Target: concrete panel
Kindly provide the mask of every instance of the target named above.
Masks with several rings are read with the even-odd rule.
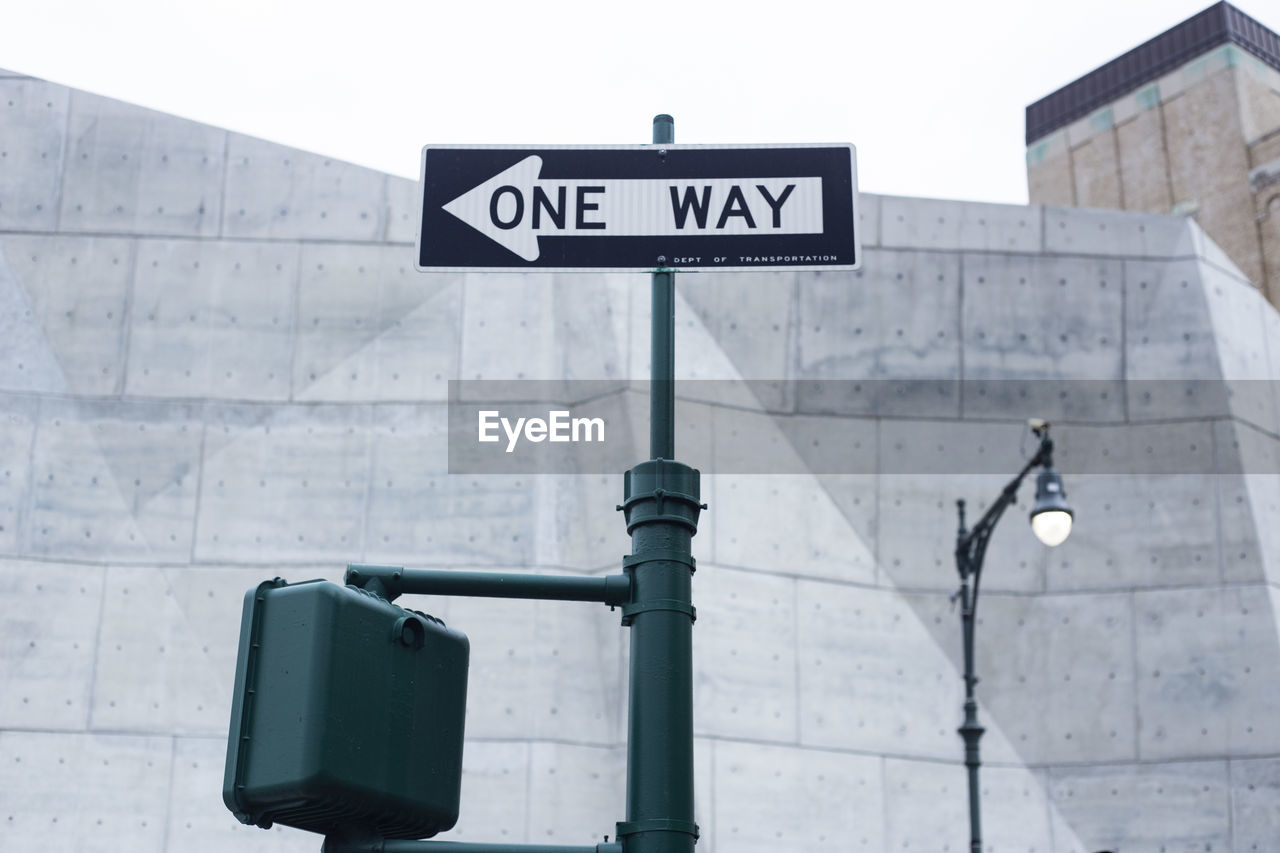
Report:
[[[961,749],[955,731],[962,700],[962,685],[950,661],[918,618],[910,602],[895,592],[800,580],[798,591],[798,666],[801,745],[856,750],[872,753],[951,758]]]
[[[532,690],[526,699],[533,719],[532,727],[523,731],[521,736],[597,745],[614,745],[618,722],[626,716],[622,684],[625,677],[618,664],[628,633],[621,625],[619,611],[611,611],[603,605],[575,602],[539,602],[534,606],[532,639],[529,646],[533,660],[543,663],[548,668],[535,677]]]
[[[17,561],[0,563],[0,597],[8,603],[0,617],[0,682],[8,686],[0,695],[0,726],[6,729],[81,730],[87,727],[94,674],[94,648],[97,641],[104,572],[98,568]]]
[[[31,316],[42,330],[45,343],[55,357],[65,380],[65,389],[79,394],[117,394],[123,377],[126,318],[129,302],[129,282],[133,264],[134,244],[131,240],[79,237],[0,236],[0,250],[12,274],[25,290]]]
[[[712,853],[717,849],[715,841],[718,836],[714,815],[715,803],[713,795],[714,787],[714,759],[717,743],[714,739],[694,739],[694,782],[695,800],[694,807],[695,823],[699,826],[700,832],[699,846]]]
[[[749,379],[788,379],[792,360],[790,356],[793,344],[797,279],[807,282],[809,275],[783,271],[741,276],[713,275],[676,277],[681,295],[688,303],[702,325],[732,363],[737,375]],[[783,385],[777,396],[761,397],[760,403],[771,410],[788,408],[789,402]],[[763,388],[763,383],[753,383],[753,389]]]
[[[1003,475],[962,478],[931,475],[903,475],[882,478],[879,496],[879,558],[882,571],[896,586],[951,591],[958,585],[954,557],[958,516],[956,499],[966,500],[966,520],[970,524],[980,518],[1011,477]],[[1003,522],[1001,532],[993,537],[986,559],[991,570],[983,582],[992,590],[1040,591],[1043,587],[1049,555],[1027,527],[1026,519],[1033,496],[1033,487],[1026,487],[1019,502],[1007,509],[1010,520]]]
[[[278,825],[268,830],[240,824],[222,802],[221,797],[226,751],[226,735],[216,738],[174,738],[173,768],[168,795],[167,848],[188,853],[219,853],[230,850],[246,853],[314,853],[320,840],[318,835]]]
[[[221,213],[227,131],[75,90],[71,94],[65,173],[63,177],[59,223],[61,230],[158,235],[216,236]]]
[[[1272,522],[1280,515],[1280,476],[1275,473],[1280,467],[1280,447],[1272,438],[1252,433],[1256,443],[1269,445],[1268,473],[1246,474],[1239,478],[1225,476],[1221,478],[1218,495],[1222,529],[1221,540],[1221,558],[1224,580],[1231,582],[1254,582],[1265,580],[1274,584],[1280,581],[1280,526]],[[1242,434],[1253,432],[1247,428],[1239,428]]]
[[[641,283],[633,276],[527,275],[487,273],[466,275],[464,285],[464,304],[460,379],[535,379],[554,380],[648,378],[648,370],[627,372],[627,346],[628,315],[619,308],[627,303],[623,293]],[[644,333],[646,361],[648,332]]]
[[[797,739],[796,680],[796,583],[793,579],[738,571],[703,563],[694,578],[696,602],[701,604],[695,630],[694,661],[695,733],[788,743]]]
[[[1207,262],[1200,265],[1222,377],[1230,381],[1228,388],[1232,415],[1273,433],[1280,432],[1280,416],[1277,412],[1277,389],[1280,383],[1271,382],[1270,357],[1265,318],[1276,311],[1257,288]]]
[[[961,201],[884,196],[881,200],[881,245],[886,247],[939,250],[967,250],[1013,252],[1038,252],[1041,245],[1040,218],[1034,208],[1018,205],[1006,205]]]
[[[884,759],[885,839],[883,850],[917,850],[960,851],[967,848],[969,835],[967,790],[964,767],[958,763],[941,763],[905,760],[895,757]]]
[[[1047,584],[1050,590],[1119,589],[1214,583],[1219,579],[1219,518],[1213,426],[1207,421],[1140,425],[1121,428],[1076,426],[1055,431],[1055,461],[1065,476],[1064,485],[1077,518],[1070,539],[1049,553]]]
[[[1146,257],[1159,258],[1188,256],[1194,252],[1187,233],[1187,220],[1182,217],[1152,215],[1129,212],[1053,206],[1044,208],[1044,252],[1053,253],[1121,257]]]
[[[1220,531],[1220,560],[1224,580],[1233,583],[1258,583],[1275,576],[1276,555],[1280,555],[1280,527],[1272,522],[1280,511],[1280,441],[1252,426],[1233,421],[1214,423],[1214,438],[1220,476],[1215,477]]]
[[[464,746],[460,815],[457,825],[439,839],[475,843],[485,842],[509,844],[527,841],[531,744],[523,743],[468,740]]]
[[[143,737],[0,731],[0,846],[7,850],[39,850],[54,853],[113,853],[122,849],[144,853],[164,851],[173,740],[168,737]]]
[[[1231,850],[1226,762],[1209,762],[1050,768],[1050,795],[1054,809],[1054,850],[1060,853],[1092,853],[1101,849],[1130,853],[1169,853],[1174,850],[1197,851]]]
[[[957,585],[954,556],[958,519],[957,500],[965,499],[967,524],[973,524],[985,511],[1035,451],[1035,440],[1023,424],[990,424],[920,421],[882,421],[879,441],[882,472],[878,493],[878,559],[883,573],[898,587],[952,591]],[[989,572],[984,581],[988,589],[1030,591],[1043,589],[1046,551],[1030,533],[1025,518],[1034,495],[1034,483],[1026,483],[1020,493],[1020,503],[1009,508],[999,533],[992,537],[988,553]]]
[[[7,262],[0,249],[0,388],[19,392],[36,391],[66,393],[67,381],[46,337],[27,290]]]
[[[447,472],[447,440],[444,404],[418,406],[379,406],[373,414],[374,422],[366,433],[370,455],[366,559],[399,564],[462,566],[473,565],[528,565],[534,552],[534,533],[537,528],[534,503],[536,476],[450,476]]]
[[[619,650],[625,638],[618,614],[600,605],[572,602],[542,602],[455,598],[442,605],[440,598],[418,599],[420,606],[467,634],[471,642],[471,656],[467,727],[468,737],[521,739],[550,738],[564,742],[603,746],[614,744],[622,707]]]
[[[1194,260],[1162,262],[1127,262],[1125,266],[1126,296],[1125,327],[1125,373],[1130,382],[1127,411],[1131,420],[1167,419],[1171,417],[1222,416],[1227,410],[1224,387],[1218,381],[1222,376],[1201,264]]]
[[[448,380],[456,378],[463,290],[457,281],[441,281],[441,288],[406,314],[391,321],[379,337],[342,363],[334,365],[313,384],[305,386],[314,370],[305,374],[295,361],[295,394],[301,399],[359,399],[433,401],[446,399]]]
[[[879,468],[877,448],[879,425],[875,418],[814,417],[750,412],[729,405],[716,408],[712,415],[715,425],[713,470],[729,473],[812,473],[824,484],[846,484],[828,490],[833,496],[846,493],[848,484],[859,484],[861,491],[847,492],[868,499],[866,507],[873,509],[871,498],[876,490],[873,476]],[[850,507],[841,503],[847,517],[864,514],[866,510],[850,513]],[[859,533],[867,533],[871,528],[864,525],[858,527]]]
[[[29,510],[28,502],[31,464],[31,452],[37,419],[38,402],[30,398],[0,395],[0,437],[0,481],[0,553],[17,554],[22,546],[22,534],[26,527],[25,521]]]
[[[1253,531],[1257,538],[1255,556],[1245,551],[1246,556],[1240,558],[1240,565],[1248,570],[1250,556],[1262,566],[1264,577],[1272,584],[1280,585],[1280,526],[1272,523],[1280,514],[1280,476],[1272,474],[1246,476],[1245,480],[1249,495],[1249,502],[1253,509]],[[1230,540],[1225,534],[1224,522],[1224,548],[1229,546]],[[1229,564],[1224,561],[1224,576],[1228,576],[1226,569]]]
[[[597,475],[540,475],[534,478],[535,502],[537,517],[534,564],[544,566],[558,566],[575,570],[617,571],[621,564],[621,555],[630,552],[630,540],[626,533],[625,522],[615,508],[623,494],[622,473]],[[700,536],[694,540],[694,549],[701,553],[704,538]],[[703,477],[704,494],[709,492],[707,477]]]
[[[708,475],[718,470],[717,440],[724,432],[725,423],[750,423],[760,425],[774,419],[742,411],[739,419],[734,418],[727,407],[700,403],[687,398],[678,391],[675,406],[675,445],[677,459],[703,472],[704,503],[709,492]],[[624,457],[620,468],[632,466],[634,460],[649,458],[651,449],[649,430],[651,404],[646,390],[643,394],[629,393],[619,401],[625,419],[625,431],[614,431],[611,442],[620,438],[632,448],[630,457]],[[736,396],[749,386],[713,382],[694,384],[694,393],[712,397],[727,393]],[[705,544],[713,541],[717,521],[712,514],[703,514],[699,522],[700,537]],[[779,437],[776,430],[766,425],[770,440]],[[757,400],[748,404],[753,408],[760,406]],[[689,388],[687,383],[676,387]]]
[[[831,578],[851,582],[871,584],[877,579],[870,542],[863,539],[814,477],[806,475],[718,475],[714,483],[715,526],[703,532],[712,534],[714,561],[725,566],[761,569],[781,574]]]
[[[298,332],[293,367],[293,389],[301,400],[445,400],[448,379],[456,378],[460,338],[462,295],[459,276],[423,275],[414,271],[412,253],[401,248],[344,244],[310,244],[303,246],[298,294]]]
[[[1160,109],[1149,109],[1136,115],[1117,127],[1121,187],[1126,209],[1151,213],[1167,213],[1173,205],[1170,188],[1167,156],[1165,151],[1163,120]]]
[[[32,457],[32,490],[26,549],[33,555],[96,560],[185,562],[190,557],[193,521],[195,516],[203,429],[196,410],[184,404],[137,402],[77,402],[48,399],[43,402]]]
[[[471,644],[466,727],[468,738],[519,740],[527,739],[533,733],[535,716],[542,722],[550,713],[546,703],[535,709],[531,700],[539,674],[531,647],[537,603],[517,600],[417,597],[414,606],[445,621],[450,626],[467,634]]]
[[[383,239],[387,230],[387,175],[316,154],[291,149],[265,141],[233,133],[227,137],[226,180],[221,234],[226,237],[239,238],[334,240],[369,242]]]
[[[99,636],[91,726],[99,730],[225,737],[231,706],[243,595],[273,573],[271,569],[196,569],[110,568],[106,573],[102,622]],[[314,576],[291,573],[288,580],[298,582]]]
[[[1017,754],[1006,758],[992,751],[991,760],[1013,760],[1032,765],[1073,762],[1099,763],[1137,759],[1137,719],[1133,708],[1134,668],[1130,595],[1123,593],[1098,595],[1055,595],[1031,597],[982,594],[977,614],[976,665],[981,681],[978,692],[989,718],[1000,725]],[[956,660],[960,661],[960,618],[956,614],[951,638]]]
[[[387,228],[384,240],[390,243],[415,244],[417,240],[422,202],[418,181],[388,175],[386,188],[387,198]],[[434,274],[419,273],[430,279]],[[412,251],[409,255],[412,261]]]
[[[715,819],[717,849],[761,853],[812,851],[826,847],[856,851],[888,851],[883,827],[885,807],[880,758],[730,741],[716,743],[714,786],[716,797]]]
[[[31,78],[7,78],[0,80],[0,119],[6,127],[5,140],[0,149],[0,230],[13,231],[27,230],[56,231],[59,193],[61,186],[70,92],[66,88]]]
[[[864,559],[873,565],[879,548],[878,490],[881,479],[874,475],[817,475],[818,482],[834,503],[847,523],[863,545],[863,549],[845,556],[857,568]]]
[[[130,326],[130,341],[125,388],[127,394],[145,396],[215,398],[239,400],[288,399],[298,247],[285,244],[147,240],[139,243]]]
[[[319,406],[275,409],[244,406],[226,406],[209,409],[194,547],[194,559],[207,562],[252,563],[350,561],[362,553],[369,472],[369,410],[362,408]]]
[[[1046,853],[1052,850],[1051,810],[1043,771],[1034,771],[1028,768],[984,766],[980,772],[980,788],[982,800],[982,823],[984,848],[996,851],[1034,851]]]
[[[1138,736],[1140,757],[1150,760],[1274,754],[1280,744],[1280,725],[1268,710],[1280,702],[1280,693],[1272,676],[1280,658],[1275,618],[1263,586],[1136,592],[1137,702],[1143,724]]]
[[[858,225],[859,233],[858,238],[863,248],[881,246],[882,196],[873,194],[859,193],[857,201],[858,211]]]
[[[591,845],[600,843],[605,835],[614,836],[616,822],[625,819],[625,749],[584,747],[557,743],[534,743],[531,747],[529,771],[528,841],[533,844]]]
[[[712,423],[711,457],[703,470],[734,474],[798,474],[839,471],[845,466],[856,464],[856,459],[851,459],[852,443],[846,448],[834,446],[838,441],[851,438],[852,431],[874,442],[874,421],[863,421],[847,434],[837,427],[843,420],[812,418],[802,419],[815,430],[823,428],[825,445],[819,448],[798,446],[805,436],[801,430],[791,430],[800,419],[785,415],[745,411],[730,404],[706,408]],[[682,448],[680,458],[685,459],[685,452]]]
[[[1078,515],[1069,541],[1053,551],[1047,565],[1047,587],[1052,590],[1084,590],[1159,587],[1191,583],[1216,583],[1220,577],[1218,531],[1215,515],[1217,499],[1213,482],[1200,475],[1156,476],[1080,475],[1069,480],[1070,503]]]
[[[815,414],[868,414],[918,416],[954,416],[958,410],[956,381],[960,370],[960,259],[952,254],[875,250],[866,252],[863,269],[855,273],[853,281],[833,274],[816,274],[800,283],[797,331],[797,406],[799,412]],[[909,382],[905,396],[889,382],[870,382],[864,387],[853,381],[829,382],[825,380],[889,380],[937,380],[937,382]]]
[[[950,593],[908,593],[901,594],[919,627],[927,632],[935,644],[935,657],[940,660],[945,659],[948,669],[944,672],[940,667],[941,683],[954,686],[957,691],[952,706],[943,710],[949,712],[950,724],[938,729],[939,745],[950,737],[951,747],[928,757],[959,761],[963,755],[963,743],[956,730],[963,717],[963,667],[961,618]],[[1021,697],[1015,694],[1011,699],[986,688],[986,670],[993,658],[984,654],[979,656],[977,664],[982,686],[978,688],[979,720],[986,729],[981,748],[984,762],[996,765],[1020,765],[1031,760],[1022,755],[1029,739],[1019,737],[1025,730],[1025,723],[1016,716],[998,715],[987,703],[988,698],[999,699],[1007,705],[1019,701]],[[985,603],[980,609],[979,621],[986,625]],[[983,627],[979,635],[990,630],[993,634],[998,630]],[[1006,655],[1005,649],[992,654],[1001,657]],[[1018,707],[1016,711],[1023,712],[1026,708]]]
[[[1265,851],[1280,834],[1280,760],[1271,759],[1239,760],[1229,763],[1229,774],[1231,789],[1231,822],[1235,851]]]
[[[1114,422],[1123,418],[1123,280],[1120,262],[1091,259],[1030,257],[1004,255],[966,255],[964,264],[963,335],[964,413],[986,418],[1005,416]]]
[[[1113,128],[1098,133],[1074,146],[1071,153],[1072,157],[1076,204],[1085,208],[1120,209],[1124,207],[1122,196],[1116,134]]]

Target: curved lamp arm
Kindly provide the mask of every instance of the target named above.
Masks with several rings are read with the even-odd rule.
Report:
[[[1052,467],[1053,444],[1048,434],[1048,425],[1034,428],[1041,441],[1037,451],[1016,476],[1004,487],[999,496],[970,530],[966,530],[964,512],[965,503],[963,499],[957,501],[959,513],[959,527],[955,552],[957,567],[962,582],[973,577],[973,590],[969,605],[970,610],[976,607],[981,571],[989,539],[998,521],[1007,508],[1016,502],[1017,489],[1028,474],[1038,466]]]

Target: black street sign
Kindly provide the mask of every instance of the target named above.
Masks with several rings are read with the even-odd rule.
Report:
[[[852,145],[723,146],[649,145],[618,147],[476,147],[426,146],[423,152],[417,267],[423,271],[645,271],[663,268],[682,270],[855,269],[860,261],[855,150]]]

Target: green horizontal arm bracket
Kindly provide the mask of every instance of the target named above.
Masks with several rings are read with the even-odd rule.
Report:
[[[631,598],[631,578],[625,574],[595,577],[559,576],[530,574],[444,570],[415,570],[389,566],[349,565],[345,577],[346,583],[375,593],[391,601],[403,594],[416,594],[595,602],[615,606],[626,604]]]
[[[599,844],[592,846],[561,846],[533,844],[491,844],[436,841],[394,840],[377,839],[354,841],[340,840],[331,836],[326,838],[321,853],[622,853],[622,845],[616,842]]]

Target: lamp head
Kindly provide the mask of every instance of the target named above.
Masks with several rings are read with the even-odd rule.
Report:
[[[1043,544],[1052,547],[1059,545],[1067,538],[1071,530],[1073,518],[1073,512],[1066,503],[1061,477],[1052,467],[1046,466],[1037,476],[1035,501],[1030,514],[1030,518],[1034,533]]]

